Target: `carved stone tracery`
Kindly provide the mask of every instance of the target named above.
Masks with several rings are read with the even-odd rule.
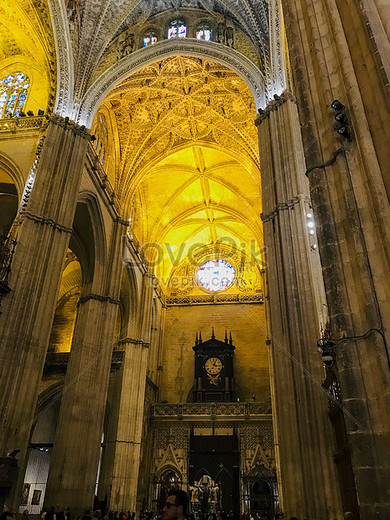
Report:
[[[131,179],[127,171],[132,170],[132,180],[148,165],[181,145],[194,142],[209,142],[223,147],[230,146],[254,163],[258,165],[257,137],[253,122],[255,108],[250,91],[236,75],[226,67],[206,58],[177,56],[167,58],[146,67],[130,76],[111,92],[105,103],[111,106],[118,124],[119,139],[121,143],[121,157],[120,176],[116,181],[117,194],[128,192]]]

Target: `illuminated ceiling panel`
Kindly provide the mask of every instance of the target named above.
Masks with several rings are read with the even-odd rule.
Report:
[[[262,244],[260,178],[257,132],[254,122],[256,115],[252,94],[246,84],[233,72],[226,67],[211,60],[192,57],[174,56],[145,67],[129,77],[113,90],[103,104],[117,124],[119,148],[115,156],[121,157],[114,182],[123,207],[128,211],[134,233],[149,253],[153,252],[147,243],[158,243],[161,251],[161,259],[155,267],[155,272],[160,278],[169,276],[177,265],[195,250],[206,246],[210,251],[222,240],[229,242],[238,250],[244,248],[249,259],[251,247],[259,249]]]
[[[54,48],[54,38],[49,16],[47,2],[43,0],[39,8],[34,0],[0,0],[0,79],[9,74],[17,72],[25,73],[31,81],[31,85],[24,110],[32,110],[36,114],[39,109],[45,110],[52,105],[55,91],[57,71],[56,70]],[[50,102],[49,94],[54,94]]]

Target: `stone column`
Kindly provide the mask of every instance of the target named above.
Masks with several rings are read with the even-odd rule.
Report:
[[[92,281],[92,289],[100,287],[103,294],[90,293],[80,299],[62,399],[59,420],[51,460],[45,498],[46,507],[59,504],[61,508],[70,507],[73,515],[80,515],[88,508],[92,509],[100,453],[112,353],[115,326],[119,302],[119,293],[121,270],[121,259],[120,252],[122,225],[118,221],[113,227],[110,248],[106,255],[106,265],[101,279]]]
[[[27,462],[27,446],[37,401],[38,389],[42,374],[65,256],[71,234],[82,170],[86,153],[89,135],[85,130],[67,119],[52,115],[46,132],[39,145],[36,158],[28,179],[18,215],[11,232],[17,243],[8,284],[13,291],[2,300],[2,314],[0,318],[0,456],[19,448],[19,475],[14,498],[8,498],[7,506],[14,508],[19,505],[25,466]]]
[[[334,339],[350,338],[339,342],[335,352],[345,420],[361,520],[390,517],[390,455],[388,447],[390,442],[390,386],[389,357],[390,327],[390,230],[389,182],[390,153],[388,145],[390,137],[390,105],[388,91],[373,38],[362,10],[369,3],[349,0],[282,0],[284,10],[294,86],[297,99],[312,201],[317,223],[318,239],[332,335]],[[351,141],[337,137],[330,103],[338,98],[346,107],[351,133]]]
[[[120,392],[119,398],[120,402],[115,437],[106,441],[115,444],[112,468],[109,505],[109,509],[118,511],[123,510],[135,511],[136,507],[142,431],[144,415],[145,388],[147,365],[150,342],[150,334],[152,310],[153,286],[153,276],[144,272],[139,310],[137,318],[136,338],[125,338],[121,342],[125,352],[121,373]]]
[[[268,299],[271,329],[271,351],[273,411],[281,509],[288,515],[326,520],[339,518],[341,509],[333,458],[332,436],[327,413],[327,397],[321,388],[321,382],[324,376],[321,360],[316,349],[316,342],[320,335],[320,324],[325,322],[323,304],[325,300],[315,236],[309,234],[308,222],[313,222],[313,217],[307,218],[312,213],[296,104],[291,94],[285,93],[280,99],[271,103],[256,122],[258,126],[262,179],[264,238],[266,249]]]

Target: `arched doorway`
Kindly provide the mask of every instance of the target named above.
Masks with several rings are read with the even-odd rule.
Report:
[[[168,468],[163,470],[157,478],[155,483],[157,505],[157,510],[162,511],[167,498],[172,490],[181,488],[182,480],[181,475],[175,469]]]

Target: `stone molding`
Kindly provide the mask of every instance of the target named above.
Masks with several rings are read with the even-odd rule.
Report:
[[[61,232],[71,234],[73,231],[73,229],[62,225],[57,222],[51,218],[46,218],[32,213],[26,210],[21,210],[16,224],[20,225],[23,221],[25,217],[26,218],[37,223],[44,225],[48,225]]]
[[[10,132],[13,134],[20,131],[32,130],[35,131],[37,130],[42,132],[46,128],[47,124],[47,118],[40,116],[32,116],[22,117],[18,116],[18,117],[9,118],[5,118],[0,120],[0,132]]]
[[[53,29],[55,36],[55,40],[57,60],[58,77],[57,82],[57,96],[55,104],[55,111],[63,117],[71,115],[73,103],[73,92],[74,76],[73,53],[69,29],[67,13],[65,3],[61,0],[50,0],[48,3],[52,21]]]
[[[121,225],[126,227],[127,229],[129,225],[129,222],[125,220],[120,217],[117,217],[115,221]]]
[[[234,71],[244,80],[253,94],[257,108],[266,106],[266,81],[263,73],[247,58],[235,50],[214,42],[208,42],[192,39],[181,40],[177,39],[164,40],[146,48],[140,49],[118,61],[100,76],[90,87],[80,104],[77,120],[80,124],[90,127],[96,111],[103,100],[112,89],[124,79],[141,68],[151,63],[176,54],[181,54],[214,59],[220,62]]]
[[[80,298],[77,304],[77,307],[91,300],[100,301],[98,302],[106,303],[106,302],[111,304],[118,305],[120,304],[120,301],[114,299],[109,296],[104,296],[91,293],[91,294],[85,296]]]
[[[37,170],[39,164],[44,143],[46,136],[42,135],[39,140],[36,151],[34,161],[25,184],[21,200],[20,207],[21,211],[26,209],[33,187]],[[18,226],[22,220],[19,215],[16,221]]]
[[[114,221],[128,227],[129,222],[121,219],[121,207],[116,195],[113,187],[108,178],[107,174],[96,153],[91,141],[90,140],[88,147],[87,154],[87,158],[89,162],[87,169],[93,179],[102,191],[105,196],[105,204],[108,209],[109,210]]]
[[[140,345],[144,347],[144,348],[148,348],[150,347],[150,343],[145,341],[141,339],[140,340],[132,338],[125,338],[120,340],[119,339],[118,345],[127,345],[125,344]]]
[[[80,125],[74,121],[70,120],[69,116],[63,117],[57,113],[53,113],[48,116],[48,120],[52,123],[57,125],[66,130],[70,129],[74,134],[79,136],[91,142],[92,136],[86,129],[84,125]]]
[[[274,95],[275,99],[269,103],[264,110],[259,109],[259,115],[255,121],[255,125],[258,126],[266,119],[269,117],[270,113],[278,110],[280,106],[284,105],[288,100],[296,104],[296,100],[293,94],[289,91],[285,91],[280,96]]]
[[[269,3],[269,27],[270,49],[270,82],[269,89],[271,95],[285,90],[287,86],[283,39],[284,39],[283,31],[282,10],[280,0],[271,0]]]
[[[301,202],[305,202],[311,204],[310,198],[306,195],[299,194],[295,197],[284,202],[278,203],[275,209],[270,212],[266,214],[263,213],[260,215],[262,222],[267,222],[274,219],[280,211],[288,210],[295,206]]]
[[[71,353],[72,352],[47,352],[46,357],[43,375],[45,376],[54,375],[65,375],[66,373]],[[112,350],[111,367],[111,372],[115,372],[121,367],[124,357],[124,351],[120,350]],[[57,383],[58,387],[58,392],[62,392],[63,388],[62,383]],[[54,398],[57,391],[54,395],[50,395],[48,399]],[[49,387],[48,391],[52,392],[52,387]]]
[[[128,444],[137,445],[141,445],[141,442],[129,440],[120,440],[116,439],[111,441],[106,441],[105,444],[121,444],[119,443]]]

